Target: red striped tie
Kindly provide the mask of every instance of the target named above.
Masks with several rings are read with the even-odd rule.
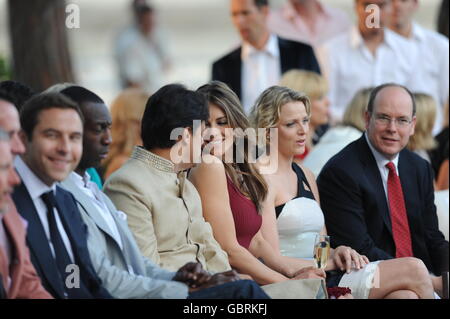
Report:
[[[413,256],[411,238],[409,224],[407,216],[402,188],[400,180],[396,172],[395,163],[389,162],[386,166],[389,170],[387,186],[388,192],[388,199],[391,217],[393,235],[396,248],[396,258]]]

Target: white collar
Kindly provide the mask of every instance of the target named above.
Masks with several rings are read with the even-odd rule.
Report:
[[[47,185],[38,177],[34,173],[23,160],[20,156],[16,156],[15,162],[14,162],[16,170],[17,170],[21,177],[22,181],[25,185],[33,201],[41,197],[45,193],[52,191],[55,193],[56,189],[56,182],[50,186]]]
[[[377,163],[378,167],[383,168],[387,168],[385,167],[389,162],[393,162],[395,165],[397,171],[398,173],[398,166],[399,154],[398,154],[391,160],[388,159],[375,149],[371,143],[368,137],[367,132],[364,133],[367,142],[374,156]]]
[[[424,41],[426,37],[425,29],[421,26],[415,22],[412,22],[412,35],[413,39],[416,39],[421,42],[422,41]]]
[[[87,171],[85,172],[84,176],[80,176],[79,174],[74,171],[69,175],[69,177],[78,187],[83,188],[88,188],[89,183],[91,180],[91,178]]]
[[[364,41],[362,36],[357,26],[353,26],[350,30],[350,43],[351,47],[355,49],[359,47],[364,46]],[[383,43],[392,48],[396,40],[395,37],[396,37],[394,32],[386,28],[384,28],[384,38]]]
[[[265,46],[263,49],[259,50],[255,48],[250,44],[247,42],[243,42],[242,47],[241,56],[242,60],[245,60],[250,56],[255,53],[258,53],[265,52],[272,56],[273,57],[277,58],[280,56],[277,36],[273,34],[270,34]]]

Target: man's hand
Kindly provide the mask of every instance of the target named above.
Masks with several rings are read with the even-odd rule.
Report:
[[[369,263],[369,261],[367,257],[358,253],[353,249],[349,247],[345,246],[339,246],[334,250],[332,258],[334,263],[341,271],[345,271],[349,274],[353,266],[356,270],[362,269],[365,265]]]
[[[177,281],[184,283],[190,287],[188,288],[196,288],[203,285],[211,279],[211,275],[203,269],[200,263],[191,262],[186,264],[178,270],[176,274],[172,280]]]
[[[295,273],[293,278],[290,278],[295,280],[302,279],[310,279],[314,278],[321,279],[325,279],[326,277],[325,271],[322,269],[317,268],[312,266],[310,267],[306,267],[301,269]]]
[[[203,284],[196,287],[192,287],[192,289],[190,289],[190,292],[215,286],[239,280],[241,280],[238,274],[235,270],[231,270],[229,271],[215,274],[211,276],[209,280],[203,283]]]

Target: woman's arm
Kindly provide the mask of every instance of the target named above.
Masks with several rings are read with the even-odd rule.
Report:
[[[239,244],[237,240],[234,221],[230,207],[225,170],[222,162],[216,158],[207,162],[203,163],[191,171],[190,178],[191,182],[196,186],[201,198],[204,218],[211,224],[214,236],[224,250],[228,253],[230,264],[241,273],[250,275],[254,280],[260,284],[268,284],[288,280],[288,278],[282,274],[271,269],[262,263],[246,249]]]

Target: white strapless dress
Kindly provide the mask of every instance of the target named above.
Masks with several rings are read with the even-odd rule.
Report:
[[[308,259],[313,259],[313,255],[315,236],[321,232],[324,226],[324,218],[323,213],[318,203],[313,199],[305,197],[298,197],[286,203],[277,219],[277,226],[279,233],[281,255],[297,258]],[[349,287],[352,291],[353,298],[362,299],[367,299],[371,288],[377,284],[374,280],[375,275],[379,261],[370,263],[360,270],[355,270],[348,274],[344,274],[339,283],[339,287]]]

